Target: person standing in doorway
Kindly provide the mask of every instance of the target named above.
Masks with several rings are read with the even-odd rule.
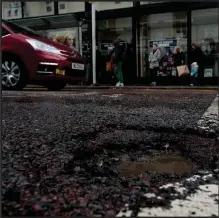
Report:
[[[157,72],[159,68],[159,62],[161,54],[157,44],[154,44],[153,46],[153,50],[150,52],[149,57],[149,65],[150,69],[151,81],[152,79],[151,85],[156,85],[156,82]]]
[[[181,50],[179,46],[177,46],[176,48],[175,46],[173,57],[173,59],[175,67],[185,65],[185,56],[183,52]]]
[[[124,86],[123,75],[123,64],[125,57],[125,50],[124,46],[120,45],[119,42],[116,42],[114,46],[114,52],[113,52],[115,64],[116,65],[115,68],[115,74],[117,78],[118,82],[116,84],[117,87],[122,87]]]
[[[197,78],[196,83],[197,85],[201,85],[201,80],[204,70],[205,60],[206,62],[205,57],[206,57],[200,47],[193,43],[192,45],[191,58],[190,62],[192,63],[196,62],[198,66]]]

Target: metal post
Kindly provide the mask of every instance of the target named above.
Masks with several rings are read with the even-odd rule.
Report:
[[[187,8],[187,58],[186,62],[187,61],[186,63],[188,66],[190,70],[191,64],[191,53],[192,37],[192,13],[191,8]]]
[[[78,27],[79,35],[79,52],[82,56],[83,55],[82,46],[82,23],[80,20],[79,25],[79,29]]]
[[[80,54],[80,49],[79,45],[80,47],[79,40],[79,26],[76,30],[75,39],[75,46],[76,52],[77,50]]]
[[[96,24],[95,3],[92,3],[91,7],[92,5],[92,59],[93,75],[93,85],[97,84],[96,83]]]

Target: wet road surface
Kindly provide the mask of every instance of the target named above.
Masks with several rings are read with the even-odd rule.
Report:
[[[217,178],[215,171],[217,167],[218,141],[218,118],[215,114],[217,98],[217,93],[213,91],[178,90],[86,90],[66,92],[29,92],[2,92],[2,133],[3,215],[43,215],[72,216],[76,215],[91,216],[114,216],[123,210],[131,211],[131,215],[135,216],[141,213],[140,209],[149,206],[170,206],[172,200],[186,197],[195,192],[198,186],[206,184],[207,182],[214,183]],[[174,188],[163,189],[159,188],[164,184],[181,182],[187,191],[179,194]],[[208,179],[201,177],[192,183],[185,180],[194,175],[204,175],[208,173],[213,175]],[[145,194],[152,194],[157,197],[151,198]],[[129,205],[127,209],[122,209],[125,205]]]

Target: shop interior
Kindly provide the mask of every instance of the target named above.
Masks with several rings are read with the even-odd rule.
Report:
[[[187,23],[186,12],[176,12],[178,13],[151,14],[153,15],[143,16],[140,20],[140,39],[139,43],[140,43],[139,47],[140,53],[140,77],[146,77],[150,76],[149,69],[149,65],[148,61],[149,55],[152,49],[153,44],[152,42],[156,43],[161,52],[161,58],[166,55],[170,57],[173,55],[175,47],[178,45],[186,57],[187,49]],[[160,74],[158,75],[167,76],[164,74]]]
[[[103,83],[108,80],[109,81],[111,75],[108,75],[108,74],[105,69],[106,67],[106,62],[109,61],[111,52],[112,52],[114,45],[115,42],[119,42],[122,44],[124,44],[128,52],[130,59],[131,59],[133,55],[132,34],[132,18],[130,17],[124,17],[126,18],[122,18],[103,20],[99,20],[98,23],[98,31],[97,36],[98,40],[98,44],[99,66],[100,76]],[[124,70],[124,74],[129,75],[129,79],[128,76],[124,76],[125,78],[126,83],[130,81],[132,75],[137,70],[133,70],[131,71],[133,72],[128,72],[128,68],[131,69],[135,68],[133,60],[128,62],[132,63],[125,69]]]
[[[218,77],[218,63],[216,60],[217,55],[215,54],[219,52],[219,44],[218,39],[219,28],[218,30],[219,21],[218,8],[212,8],[208,9],[196,10],[192,11],[192,42],[195,43],[201,47],[201,49],[205,56],[205,68],[202,76],[205,78],[209,78],[210,79],[213,77]]]
[[[140,70],[139,77],[150,77],[148,59],[150,51],[152,50],[152,46],[151,42],[156,42],[158,46],[161,51],[161,57],[164,55],[172,56],[175,46],[179,46],[185,57],[185,64],[188,64],[187,55],[187,12],[164,13],[148,15],[141,17],[140,22],[140,37],[138,47],[140,54]],[[200,76],[204,78],[209,77],[214,77],[218,76],[218,70],[216,58],[216,54],[219,48],[218,37],[218,8],[210,8],[212,9],[192,10],[192,24],[191,29],[192,43],[194,43],[201,48],[204,56],[204,69]],[[176,40],[176,44],[168,45],[168,41],[171,42],[171,40]],[[159,76],[168,76],[163,74],[159,74]],[[175,69],[173,67],[174,71],[173,75],[175,75]]]

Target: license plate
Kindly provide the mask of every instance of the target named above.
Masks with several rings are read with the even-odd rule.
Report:
[[[59,75],[65,75],[65,70],[56,69],[56,74]]]
[[[84,70],[84,64],[74,63],[72,63],[72,69],[79,70]]]

